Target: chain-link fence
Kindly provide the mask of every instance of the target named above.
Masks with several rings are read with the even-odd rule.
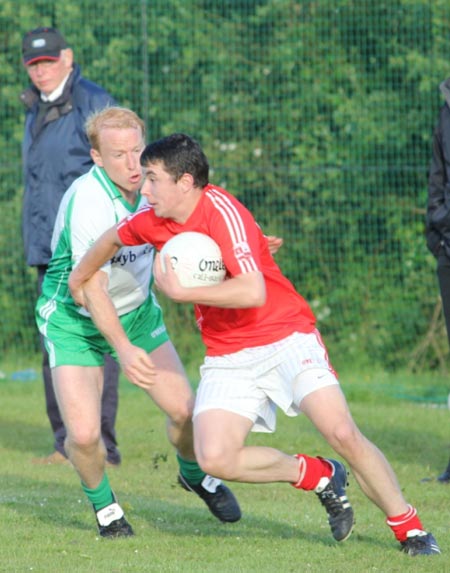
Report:
[[[440,313],[433,258],[426,250],[423,233],[431,136],[441,102],[438,85],[450,72],[449,55],[450,4],[443,0],[359,0],[142,0],[52,1],[1,0],[0,9],[0,117],[0,200],[2,219],[0,234],[0,352],[3,359],[18,360],[39,347],[32,313],[36,296],[35,271],[24,264],[20,218],[23,190],[20,153],[24,112],[19,95],[29,81],[21,62],[21,38],[26,31],[44,24],[59,28],[70,43],[84,76],[104,86],[121,104],[135,109],[146,121],[149,140],[177,131],[187,132],[200,141],[212,165],[212,181],[226,187],[252,209],[265,232],[283,236],[286,242],[277,257],[284,271],[313,306],[326,341],[342,358],[363,363],[421,368],[445,366],[447,346]],[[174,339],[186,357],[199,338],[185,330],[186,310],[167,311]]]

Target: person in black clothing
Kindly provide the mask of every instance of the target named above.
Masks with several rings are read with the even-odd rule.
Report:
[[[428,198],[426,220],[426,234],[427,246],[437,260],[437,273],[447,333],[450,345],[450,77],[440,84],[440,89],[445,99],[445,103],[441,108],[433,136],[432,156],[429,173]],[[450,458],[446,470],[436,479],[443,483],[450,483]]]
[[[22,60],[32,84],[20,96],[26,108],[26,112],[22,150],[24,189],[22,220],[22,230],[27,264],[37,269],[38,294],[42,293],[41,287],[51,256],[51,239],[57,211],[62,197],[73,181],[92,167],[93,163],[90,153],[91,147],[84,130],[85,119],[93,112],[110,105],[115,105],[115,100],[104,89],[82,77],[80,67],[74,62],[73,52],[60,32],[56,29],[40,27],[27,33],[22,41]],[[112,465],[118,465],[121,459],[116,440],[115,425],[118,403],[118,389],[119,367],[116,361],[106,356],[102,406],[102,436],[107,449],[107,462]],[[47,464],[68,463],[64,445],[66,432],[54,394],[47,353],[42,342],[43,361],[42,365],[47,413],[54,436],[54,452],[43,458],[35,458],[32,462]]]

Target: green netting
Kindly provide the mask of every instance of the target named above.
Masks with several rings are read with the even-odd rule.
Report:
[[[320,328],[333,353],[349,360],[389,367],[409,366],[417,368],[444,366],[447,344],[440,315],[433,257],[426,250],[423,233],[431,136],[441,101],[438,86],[450,73],[449,54],[450,5],[447,0],[358,0],[238,0],[32,1],[2,0],[0,7],[0,150],[0,202],[3,216],[0,234],[0,354],[20,358],[39,347],[34,324],[35,272],[24,265],[20,229],[22,191],[20,149],[24,113],[18,95],[28,81],[19,59],[22,34],[39,25],[56,25],[68,39],[85,76],[105,86],[121,104],[135,109],[146,121],[149,140],[177,131],[185,131],[201,141],[213,168],[212,181],[226,187],[252,209],[266,233],[284,236],[285,244],[277,258],[291,280],[312,305],[318,317]],[[169,308],[175,341],[182,338],[183,353],[189,354],[189,342],[180,334],[185,324],[185,310]]]

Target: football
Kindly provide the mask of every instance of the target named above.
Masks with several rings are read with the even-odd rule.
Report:
[[[202,233],[194,232],[185,232],[174,236],[164,245],[160,252],[162,269],[165,271],[165,256],[169,254],[172,266],[175,271],[183,287],[210,286],[219,283],[225,279],[226,270],[220,249],[216,242],[210,237]]]

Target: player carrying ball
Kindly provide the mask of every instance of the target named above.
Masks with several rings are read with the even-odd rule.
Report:
[[[208,182],[209,164],[199,145],[186,134],[174,134],[148,145],[140,158],[146,178],[141,193],[147,197],[149,205],[106,232],[88,252],[71,275],[70,284],[74,298],[82,303],[80,288],[119,248],[150,243],[160,249],[169,238],[184,231],[197,231],[211,236],[220,246],[227,271],[226,280],[214,286],[183,288],[168,261],[164,273],[157,256],[154,273],[156,286],[177,303],[193,303],[206,350],[194,412],[194,441],[197,460],[204,471],[221,479],[253,483],[286,482],[301,490],[313,491],[326,509],[333,537],[342,542],[350,536],[354,523],[353,510],[346,496],[347,471],[340,461],[299,453],[293,456],[270,447],[245,446],[245,440],[250,431],[274,432],[276,421],[275,412],[277,407],[290,416],[305,414],[339,456],[345,460],[365,495],[381,509],[402,550],[409,555],[439,554],[440,550],[432,534],[425,531],[415,508],[405,501],[391,467],[380,450],[363,435],[355,424],[315,323],[315,318],[307,303],[282,273],[269,252],[263,233],[248,210],[228,192]]]

